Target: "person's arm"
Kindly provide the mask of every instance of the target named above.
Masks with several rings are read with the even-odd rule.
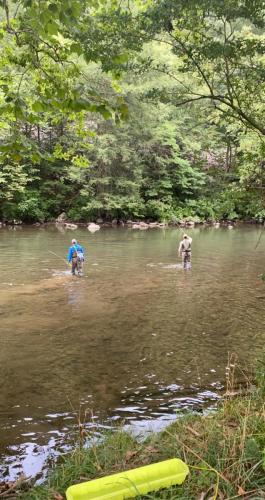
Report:
[[[69,263],[71,262],[72,258],[72,247],[70,247],[68,252],[68,256],[67,259]]]

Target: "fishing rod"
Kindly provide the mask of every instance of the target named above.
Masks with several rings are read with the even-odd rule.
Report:
[[[49,250],[49,253],[53,254],[53,255],[62,260],[64,260],[62,261],[68,265],[69,263],[66,261],[67,260],[62,257],[58,255],[54,252]]]

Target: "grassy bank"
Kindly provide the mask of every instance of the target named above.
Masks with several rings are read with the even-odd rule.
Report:
[[[183,485],[149,495],[144,498],[181,499],[222,499],[247,498],[258,499],[265,498],[265,408],[264,404],[265,388],[265,366],[261,362],[257,376],[257,388],[245,395],[224,397],[215,413],[209,415],[195,414],[183,415],[162,433],[154,434],[144,442],[139,442],[123,431],[118,431],[107,434],[104,441],[88,449],[80,446],[71,454],[64,457],[61,463],[54,468],[45,484],[19,494],[20,498],[31,500],[53,499],[62,500],[68,486],[83,481],[173,457],[181,457],[190,467],[190,473]]]

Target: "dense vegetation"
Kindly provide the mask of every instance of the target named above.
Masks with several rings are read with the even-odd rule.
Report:
[[[54,220],[63,210],[73,221],[86,221],[101,218],[179,220],[188,216],[199,220],[223,218],[265,218],[264,191],[265,186],[264,155],[265,150],[264,93],[265,58],[264,7],[262,0],[218,0],[108,1],[32,0],[14,1],[2,0],[0,36],[0,220],[20,219],[26,222]]]

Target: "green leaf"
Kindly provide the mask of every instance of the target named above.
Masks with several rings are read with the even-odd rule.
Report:
[[[72,53],[76,53],[77,55],[81,55],[83,51],[83,48],[81,44],[79,43],[74,42],[70,47],[70,52]]]
[[[126,63],[129,59],[129,54],[125,53],[122,53],[117,55],[113,58],[113,62],[116,64],[122,64]]]
[[[98,105],[100,106],[96,106],[96,111],[100,113],[105,119],[108,119],[112,118],[112,114],[110,110],[104,105]]]
[[[23,157],[18,153],[14,153],[10,155],[10,156],[14,162],[19,163],[22,159]]]
[[[58,8],[57,4],[53,3],[51,4],[49,4],[48,8],[53,14],[57,14],[58,12]]]
[[[43,112],[45,109],[45,107],[42,102],[38,101],[35,101],[32,105],[32,110],[35,112],[40,113],[38,112]]]
[[[49,21],[47,25],[46,24],[46,28],[49,34],[51,35],[55,35],[57,34],[59,30],[59,26],[56,22],[52,21]]]

